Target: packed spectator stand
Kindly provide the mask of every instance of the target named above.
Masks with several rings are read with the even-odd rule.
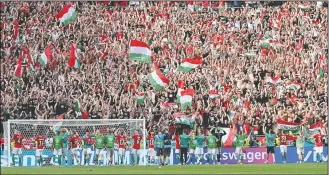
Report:
[[[328,38],[327,3],[307,2],[284,2],[277,4],[269,2],[169,2],[111,2],[71,2],[78,13],[77,19],[71,24],[64,26],[54,16],[65,6],[65,2],[1,2],[1,121],[12,119],[56,119],[60,116],[65,119],[136,119],[147,118],[147,130],[168,128],[172,133],[176,126],[172,115],[180,110],[176,100],[178,80],[183,80],[186,88],[193,88],[196,93],[191,107],[182,112],[193,115],[195,127],[206,129],[216,126],[235,128],[259,135],[263,135],[264,130],[274,129],[279,119],[288,122],[302,123],[305,128],[320,120],[326,126],[328,121],[327,101],[328,97],[327,76]],[[135,62],[129,59],[129,44],[132,39],[146,42],[152,49],[152,58],[150,64]],[[159,91],[155,90],[148,81],[148,75],[156,68],[171,80],[169,86]],[[202,56],[203,64],[194,70],[187,73],[178,71],[178,67],[184,58],[194,58]],[[71,43],[77,44],[80,49],[81,70],[68,67],[68,60]],[[23,61],[23,76],[21,80],[14,80],[14,73],[18,58],[27,51],[31,55],[33,64],[26,57]],[[38,59],[50,43],[53,55],[46,68],[42,68]],[[148,95],[142,104],[136,102],[134,91],[144,92]],[[218,97],[210,99],[209,94],[210,89],[218,89]],[[268,39],[277,43],[263,48],[260,43]],[[78,98],[82,109],[77,112],[74,108]],[[287,88],[292,84],[298,84],[296,88]],[[322,130],[327,134],[327,126]],[[14,30],[17,21],[18,31]]]

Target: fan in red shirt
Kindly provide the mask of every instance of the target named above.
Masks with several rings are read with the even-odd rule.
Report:
[[[43,162],[42,155],[43,149],[45,148],[44,144],[45,146],[45,137],[40,134],[35,138],[36,149],[37,147],[36,154],[37,159],[38,157],[38,162],[39,166],[41,166]]]
[[[78,164],[80,164],[80,158],[78,156],[78,151],[81,140],[81,139],[77,132],[75,131],[74,131],[69,141],[71,146],[71,160],[73,163],[75,158]]]
[[[15,155],[18,155],[19,159],[19,166],[22,166],[22,155],[21,157],[22,153],[23,142],[25,139],[24,140],[23,136],[20,131],[16,130],[13,138],[14,142],[14,148],[12,154],[13,154],[12,157],[13,166],[15,166]]]
[[[155,147],[154,143],[155,143],[154,133],[155,132],[151,131],[149,136],[147,137],[148,143],[148,156],[149,160],[148,158],[150,164],[154,164],[154,158],[156,154],[154,148]]]
[[[137,165],[138,165],[139,161],[140,149],[140,143],[143,137],[139,132],[140,131],[136,130],[134,135],[132,136],[133,142],[133,147],[132,152],[134,159],[134,164]]]
[[[313,136],[315,140],[315,151],[317,155],[316,154],[317,158],[317,162],[319,162],[319,158],[321,163],[322,162],[323,146],[323,139],[324,135],[322,135],[320,130],[319,129],[317,134]]]
[[[180,156],[179,158],[180,152],[180,136],[177,132],[173,137],[173,139],[175,142],[175,148],[176,158],[179,163],[180,161]]]
[[[287,146],[287,134],[285,134],[283,130],[282,130],[281,134],[278,135],[280,139],[280,151],[282,155],[282,160],[284,164],[286,160]]]
[[[4,150],[4,146],[5,142],[4,138],[2,137],[0,141],[1,147],[0,149],[2,150],[0,151]]]
[[[125,152],[126,140],[126,136],[125,136],[123,131],[120,133],[121,134],[116,136],[116,141],[119,146],[119,151],[120,161],[122,165],[123,163]]]

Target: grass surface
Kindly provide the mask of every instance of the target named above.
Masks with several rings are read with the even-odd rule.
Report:
[[[318,164],[269,164],[259,165],[252,164],[244,165],[195,165],[173,166],[167,166],[160,168],[153,166],[104,166],[100,167],[92,166],[61,167],[17,167],[1,168],[1,174],[328,174],[327,163]]]

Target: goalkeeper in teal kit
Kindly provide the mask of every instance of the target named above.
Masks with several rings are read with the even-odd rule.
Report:
[[[62,139],[62,143],[63,147],[62,152],[62,157],[65,161],[65,163],[66,164],[63,164],[67,166],[68,162],[68,154],[69,146],[68,148],[69,135],[68,130],[66,128],[62,128],[64,129],[61,129],[61,135],[60,135]]]

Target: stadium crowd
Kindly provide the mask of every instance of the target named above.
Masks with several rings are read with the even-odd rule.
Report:
[[[184,112],[193,115],[196,126],[207,128],[217,125],[224,127],[234,127],[241,131],[247,129],[256,134],[263,134],[274,127],[278,119],[308,125],[322,121],[326,127],[328,120],[327,101],[328,97],[327,78],[328,36],[327,7],[321,7],[325,4],[313,2],[288,2],[277,5],[266,2],[249,2],[242,4],[230,2],[203,2],[118,2],[114,3],[98,2],[70,2],[78,13],[77,19],[70,25],[64,26],[54,17],[66,4],[62,2],[5,2],[1,4],[1,120],[16,119],[55,119],[61,116],[66,119],[132,119],[147,118],[147,128],[157,127],[173,129],[172,114],[180,110],[176,102],[178,80],[183,80],[188,88],[193,88],[196,93],[193,99],[193,105]],[[129,59],[129,44],[132,39],[146,42],[152,49],[152,60],[150,64],[135,62]],[[160,91],[153,89],[148,80],[148,76],[156,66],[170,81],[169,86]],[[203,57],[203,64],[191,72],[185,73],[177,70],[183,58]],[[77,44],[80,49],[81,70],[68,67],[68,61],[71,43]],[[25,58],[23,62],[24,72],[21,80],[15,80],[13,75],[18,58],[27,49],[33,60],[33,65]],[[46,47],[51,44],[53,56],[45,69],[40,66],[39,60]],[[140,92],[144,91],[147,95],[144,103],[138,104],[134,94],[134,89]],[[209,90],[217,88],[220,96],[212,100],[209,96]],[[261,48],[260,43],[268,38],[277,44]],[[78,98],[81,106],[79,111],[75,111],[75,103]],[[302,86],[294,89],[287,88],[292,83]],[[15,22],[18,22],[18,31],[15,32]],[[270,76],[271,82],[267,81]]]

